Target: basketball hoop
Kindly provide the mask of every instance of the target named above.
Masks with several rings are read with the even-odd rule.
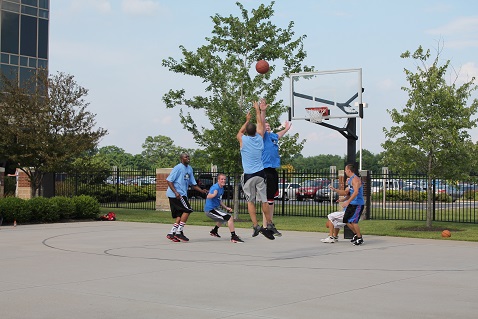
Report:
[[[321,123],[323,119],[324,116],[326,116],[330,115],[328,107],[309,107],[304,109],[308,112],[310,118],[310,122],[317,123]]]

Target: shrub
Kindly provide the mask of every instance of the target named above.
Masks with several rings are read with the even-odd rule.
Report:
[[[11,223],[15,220],[20,223],[30,222],[31,218],[31,215],[26,201],[22,199],[14,197],[9,197],[0,199],[0,213],[3,217],[5,223]]]
[[[42,197],[35,197],[27,200],[27,205],[30,211],[31,215],[31,221],[42,222],[53,222],[58,221],[60,216],[59,211],[59,207],[52,201],[48,198]]]
[[[73,218],[71,217],[75,215],[75,205],[72,199],[68,197],[60,196],[50,198],[51,202],[58,207],[59,217],[59,219],[68,219]]]
[[[77,196],[72,198],[73,202],[75,206],[75,213],[73,218],[82,219],[95,219],[99,217],[100,213],[100,205],[97,199],[86,195]]]

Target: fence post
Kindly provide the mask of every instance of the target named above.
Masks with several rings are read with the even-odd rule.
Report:
[[[0,167],[0,198],[3,198],[4,196],[5,189],[4,185],[4,181],[5,169],[4,167]]]
[[[365,219],[368,220],[371,218],[371,212],[370,214],[371,208],[371,180],[370,171],[363,171],[365,174],[365,183],[364,188],[366,205],[365,210],[366,208],[365,215]],[[363,174],[362,176],[362,182],[363,180]]]

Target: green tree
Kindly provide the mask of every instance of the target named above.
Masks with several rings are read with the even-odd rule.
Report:
[[[362,152],[362,169],[370,171],[374,173],[381,173],[382,166],[380,163],[382,157],[381,153],[376,155],[365,149],[363,149]],[[358,151],[355,158],[359,159],[359,152]]]
[[[424,51],[421,45],[412,55],[408,50],[400,56],[404,58],[413,58],[417,64],[417,69],[415,73],[407,69],[404,70],[410,86],[401,88],[410,95],[406,105],[402,110],[393,109],[388,111],[393,122],[397,124],[389,129],[384,128],[385,135],[387,140],[382,145],[385,151],[384,161],[403,172],[419,171],[428,173],[428,183],[427,227],[432,227],[432,179],[439,177],[447,179],[456,179],[469,174],[475,154],[469,150],[474,149],[468,130],[476,126],[477,120],[471,118],[477,111],[478,103],[476,99],[467,107],[467,101],[477,86],[473,84],[474,78],[460,86],[455,83],[447,84],[445,77],[450,64],[449,60],[443,65],[439,65],[440,50],[430,64],[430,50]]]
[[[240,155],[236,134],[245,120],[245,116],[252,106],[251,101],[264,97],[269,103],[267,114],[268,120],[272,127],[278,127],[280,115],[288,110],[283,100],[275,100],[282,87],[284,81],[290,73],[313,70],[300,64],[307,57],[303,47],[304,35],[294,39],[293,24],[291,21],[285,30],[274,25],[270,20],[274,13],[272,1],[268,7],[262,4],[256,9],[252,9],[250,13],[237,1],[241,15],[224,17],[217,14],[212,17],[213,27],[212,36],[206,39],[209,43],[200,47],[194,52],[180,46],[183,57],[179,62],[171,57],[163,60],[162,64],[173,72],[201,78],[206,85],[207,96],[186,97],[184,89],[170,91],[164,95],[163,100],[169,109],[181,105],[197,110],[203,110],[211,123],[211,128],[198,127],[191,114],[180,111],[181,124],[193,135],[195,140],[211,157],[220,170],[231,172],[239,172],[241,165]],[[255,72],[254,65],[260,58],[270,62],[270,71],[263,75]],[[294,151],[303,149],[300,144]],[[292,137],[298,139],[298,133]]]
[[[161,168],[169,167],[173,167],[179,163],[179,157],[181,152],[185,151],[191,154],[194,151],[190,149],[185,149],[174,145],[174,141],[170,138],[166,136],[159,135],[154,137],[148,136],[145,141],[142,145],[143,150],[141,154],[146,162],[152,167]]]
[[[17,164],[26,173],[31,183],[32,197],[36,196],[45,173],[65,170],[72,165],[73,161],[95,148],[100,138],[108,133],[102,128],[96,128],[95,115],[86,110],[89,104],[83,99],[88,95],[88,90],[78,85],[73,76],[62,73],[50,76],[43,70],[35,70],[28,79],[19,85],[17,77],[3,74],[1,78],[2,92],[0,96],[0,154]]]
[[[115,166],[121,168],[129,168],[132,161],[133,155],[125,152],[125,150],[119,147],[111,145],[113,146],[105,146],[100,148],[95,156],[100,159],[104,161],[108,166],[110,168]]]
[[[337,170],[344,169],[345,165],[345,158],[338,155],[326,154],[321,154],[323,155],[313,156],[309,157],[297,156],[293,159],[292,164],[296,171],[307,170],[329,170],[331,166],[336,166]]]

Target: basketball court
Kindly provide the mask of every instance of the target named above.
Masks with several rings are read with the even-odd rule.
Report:
[[[372,236],[364,235],[365,245],[355,247],[341,237],[338,243],[326,244],[320,242],[326,233],[315,233],[282,231],[283,236],[272,241],[260,236],[251,238],[252,229],[237,229],[237,233],[246,241],[243,245],[230,243],[225,229],[220,229],[221,239],[209,236],[210,227],[186,226],[185,233],[192,240],[188,243],[175,243],[164,238],[172,225],[102,221],[60,224],[7,226],[0,228],[0,306],[2,318],[99,318],[194,318],[199,319],[304,318],[476,318],[478,307],[476,300],[478,277],[478,243],[460,242],[448,240],[427,240]]]

